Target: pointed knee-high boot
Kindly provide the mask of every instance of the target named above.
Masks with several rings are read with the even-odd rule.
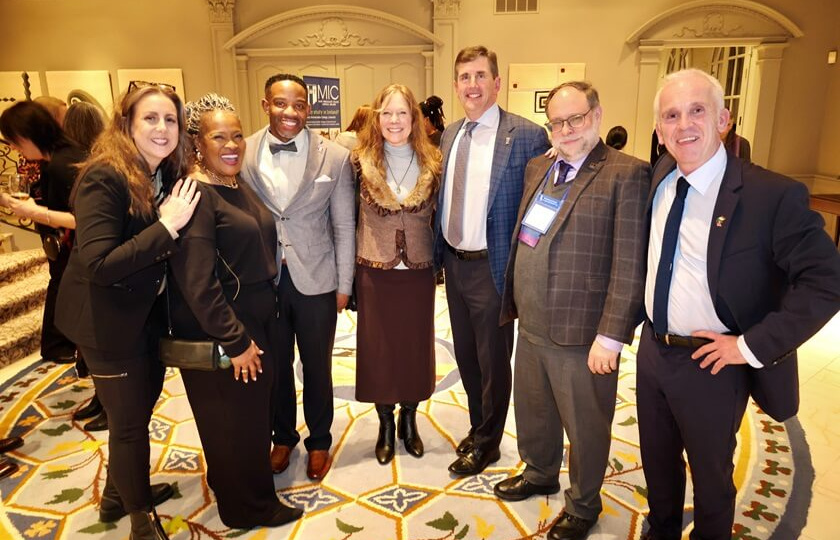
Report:
[[[410,455],[418,458],[422,456],[424,452],[424,446],[416,425],[416,412],[418,403],[414,402],[401,402],[400,407],[398,423],[398,436],[403,442],[406,449]]]
[[[383,465],[388,463],[393,459],[395,448],[395,425],[393,412],[394,410],[394,405],[386,405],[376,404],[376,409],[380,424],[378,436],[375,449],[375,454],[378,462]]]

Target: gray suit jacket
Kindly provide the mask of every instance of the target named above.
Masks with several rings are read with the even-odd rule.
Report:
[[[274,216],[287,267],[295,287],[303,294],[313,295],[336,291],[349,295],[352,291],[355,255],[355,230],[354,208],[355,200],[352,170],[347,150],[309,130],[309,152],[302,182],[285,209],[281,209],[271,195],[271,191],[259,170],[259,151],[267,130],[267,126],[248,137],[241,176],[255,191]]]
[[[647,241],[646,201],[650,187],[651,171],[648,164],[608,147],[601,140],[590,153],[573,182],[570,192],[549,232],[556,233],[549,252],[549,277],[546,292],[551,339],[559,345],[589,345],[598,334],[626,343],[631,343],[643,299]],[[525,187],[512,240],[511,257],[507,267],[501,322],[508,322],[524,311],[534,306],[515,306],[513,271],[519,245],[517,238],[524,213],[554,160],[540,155],[529,162],[525,174]]]

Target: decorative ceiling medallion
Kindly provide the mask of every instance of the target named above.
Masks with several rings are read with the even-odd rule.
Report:
[[[362,46],[375,44],[379,41],[362,37],[359,34],[351,33],[343,20],[339,18],[334,17],[322,20],[319,30],[315,33],[309,34],[302,38],[289,41],[290,45],[297,47],[309,47],[313,46],[321,48],[330,47],[343,47]]]
[[[705,15],[702,25],[702,29],[698,31],[697,29],[684,26],[680,32],[674,35],[675,38],[684,38],[688,37],[699,38],[705,38],[728,37],[741,34],[743,29],[740,25],[731,28],[727,30],[725,28],[725,18],[723,14],[719,12],[713,12]]]

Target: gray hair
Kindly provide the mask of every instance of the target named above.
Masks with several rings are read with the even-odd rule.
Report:
[[[185,107],[186,115],[186,127],[189,134],[194,136],[199,134],[200,129],[200,121],[203,114],[215,111],[227,111],[235,113],[237,112],[228,98],[211,92],[194,101],[188,102]]]
[[[713,102],[717,107],[719,112],[725,108],[724,97],[724,91],[719,80],[705,71],[695,68],[688,68],[671,73],[665,76],[654,98],[654,122],[659,123],[661,93],[665,87],[674,82],[693,77],[699,77],[706,80],[709,85]]]

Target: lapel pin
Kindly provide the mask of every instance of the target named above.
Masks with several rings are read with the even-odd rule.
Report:
[[[726,217],[722,216],[718,216],[715,220],[715,226],[719,228],[723,227],[724,224],[726,220]]]
[[[506,137],[505,141],[505,145],[509,145],[510,143],[510,137]]]

